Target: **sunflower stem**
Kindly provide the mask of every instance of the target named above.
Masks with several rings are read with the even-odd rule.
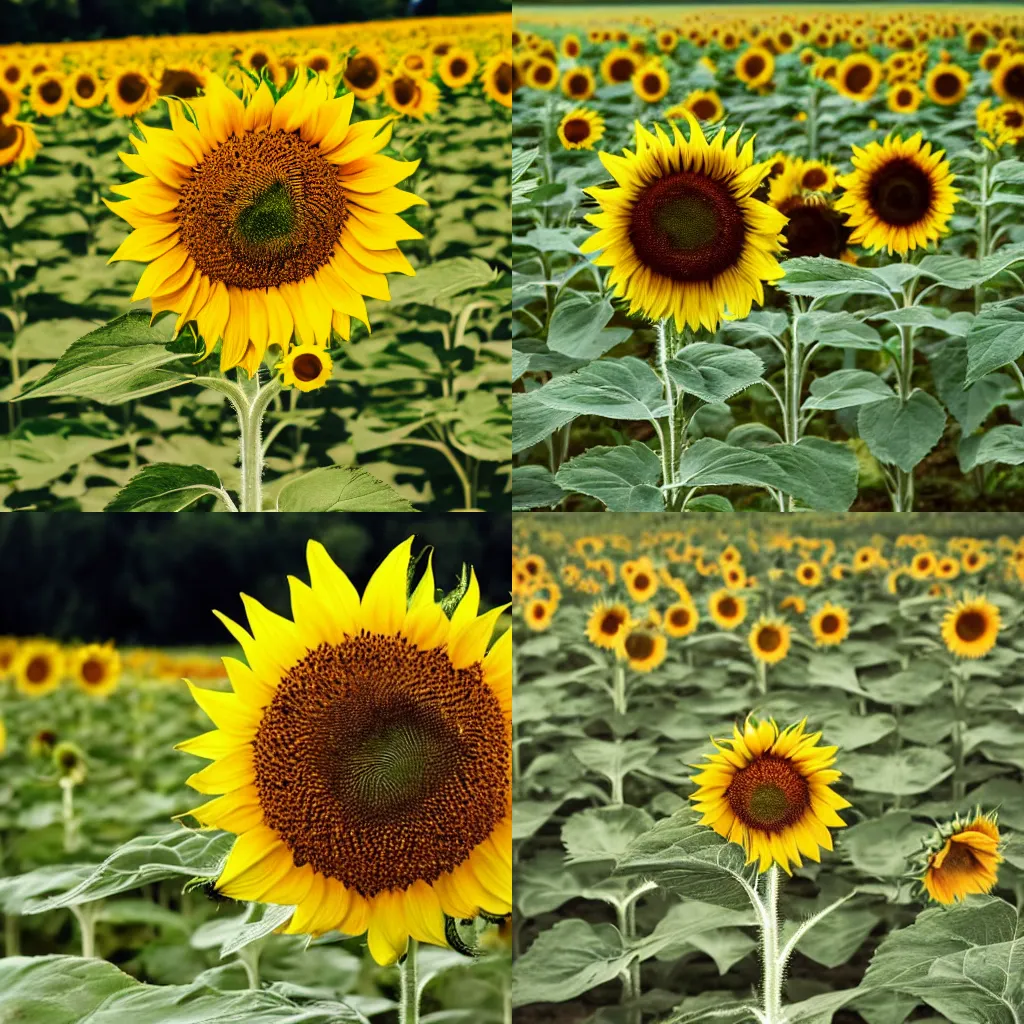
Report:
[[[763,695],[766,695],[768,691],[767,670],[767,663],[760,659],[755,659],[757,674],[757,683],[759,692]]]
[[[625,663],[616,661],[613,671],[613,701],[615,713],[625,716],[627,708],[627,702],[625,680]]]
[[[418,941],[410,937],[407,952],[400,965],[400,993],[401,997],[399,1017],[399,1024],[419,1024],[419,989],[417,973],[417,959]]]
[[[954,708],[953,730],[952,737],[954,768],[952,778],[952,793],[954,804],[958,806],[965,796],[965,781],[963,777],[964,763],[963,724],[963,706],[964,692],[962,675],[959,667],[954,667],[952,674],[952,693]]]
[[[818,120],[817,116],[818,102],[818,91],[817,86],[812,84],[808,101],[807,120],[808,148],[808,160],[816,160],[818,152]]]
[[[262,482],[263,464],[262,423],[264,414],[281,387],[280,378],[275,377],[263,388],[260,384],[260,371],[258,367],[256,372],[250,379],[244,370],[239,370],[240,398],[229,393],[229,398],[236,411],[239,422],[240,462],[240,512],[263,512]]]
[[[79,926],[81,938],[81,957],[86,958],[95,958],[95,928],[100,903],[95,903],[72,905],[70,908]]]
[[[988,195],[990,164],[989,154],[986,149],[980,172],[979,193],[979,203],[977,208],[978,228],[977,248],[976,257],[979,261],[988,255]],[[980,311],[983,301],[984,284],[980,283],[975,285],[974,292],[976,314]]]
[[[671,327],[668,319],[662,319],[657,325],[658,351],[658,363],[668,409],[666,442],[662,445],[661,455],[663,483],[664,487],[673,487],[676,479],[677,445],[675,422],[675,396],[673,382],[668,371],[668,362],[671,357],[670,350],[672,344]]]
[[[4,917],[4,948],[5,956],[10,957],[19,955],[20,951],[20,921],[18,916],[12,913],[7,913]]]
[[[78,824],[74,811],[74,801],[73,794],[75,783],[71,777],[65,777],[60,780],[62,796],[63,843],[65,852],[70,853],[78,850],[79,842]]]
[[[913,390],[912,382],[914,358],[914,328],[909,325],[899,324],[898,328],[900,339],[900,359],[897,379],[899,400],[905,404],[909,399]],[[897,465],[894,470],[895,482],[893,497],[893,511],[898,512],[909,512],[913,511],[914,495],[914,487],[913,470],[907,472]],[[911,308],[913,304],[913,287],[912,282],[903,289],[903,308]]]
[[[784,966],[780,958],[779,949],[779,918],[778,913],[779,891],[779,868],[773,863],[767,876],[767,891],[763,904],[762,927],[762,952],[764,975],[763,1008],[765,1024],[783,1024],[782,1005],[782,978]]]

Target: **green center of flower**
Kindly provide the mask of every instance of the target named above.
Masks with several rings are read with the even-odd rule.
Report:
[[[806,781],[792,762],[785,758],[762,754],[735,775],[725,795],[736,817],[747,827],[768,832],[779,832],[799,821],[809,806],[809,789]]]
[[[338,770],[351,780],[352,790],[366,806],[374,808],[383,814],[391,812],[421,797],[427,779],[437,770],[444,755],[443,727],[440,722],[432,722],[433,728],[425,727],[429,723],[399,720],[367,735],[350,750],[346,751]]]
[[[241,211],[236,222],[236,227],[240,235],[251,245],[262,246],[290,236],[295,228],[296,218],[295,207],[285,183],[277,179],[267,188],[247,207]]]
[[[714,242],[718,229],[718,219],[713,208],[700,195],[693,194],[682,196],[665,204],[658,211],[655,217],[656,225],[670,241],[675,248],[687,251],[695,250]]]
[[[767,784],[756,787],[750,797],[749,808],[752,815],[763,823],[774,823],[783,818],[789,809],[789,803],[784,791],[776,785]]]

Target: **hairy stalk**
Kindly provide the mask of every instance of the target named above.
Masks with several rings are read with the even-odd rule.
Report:
[[[80,844],[78,825],[74,810],[74,798],[73,794],[75,783],[70,777],[60,779],[60,785],[62,792],[62,814],[64,851],[68,853],[75,852]]]
[[[952,694],[954,706],[954,716],[952,737],[954,768],[952,779],[952,794],[954,803],[958,805],[965,798],[966,784],[963,776],[964,768],[963,724],[964,718],[964,691],[962,674],[959,667],[954,667],[952,674]]]
[[[767,874],[767,891],[763,906],[762,927],[763,991],[763,1010],[765,1024],[783,1024],[782,1003],[782,986],[784,965],[780,958],[778,902],[779,898],[779,868],[773,863]]]
[[[73,905],[70,908],[79,925],[81,940],[81,957],[86,958],[95,958],[95,927],[100,904],[96,903]]]
[[[418,944],[417,940],[410,938],[407,952],[400,965],[400,1003],[399,1024],[418,1024],[420,1017],[419,1008],[419,987],[417,973],[417,960]]]
[[[898,395],[901,403],[906,403],[912,394],[913,388],[912,382],[914,358],[914,327],[901,323],[898,327],[900,338],[900,355],[899,372],[897,377]],[[895,486],[893,496],[893,512],[912,512],[914,503],[914,487],[913,470],[908,472],[895,465],[894,470]],[[913,307],[913,281],[903,288],[903,308]]]
[[[658,366],[663,385],[666,403],[668,407],[667,430],[661,453],[663,485],[670,488],[675,484],[677,459],[677,443],[675,421],[675,397],[674,384],[668,372],[668,363],[672,353],[672,328],[667,318],[657,323],[658,355]]]
[[[989,227],[988,208],[988,199],[989,177],[990,171],[989,154],[986,149],[980,172],[979,193],[979,204],[977,210],[977,246],[976,257],[979,261],[988,255],[989,244],[988,231]],[[975,310],[976,315],[980,311],[983,301],[984,284],[980,283],[974,286]]]
[[[620,715],[625,715],[627,710],[627,701],[625,679],[625,664],[617,660],[613,667],[613,703],[615,712]]]

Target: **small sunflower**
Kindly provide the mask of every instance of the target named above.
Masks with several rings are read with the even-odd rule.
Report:
[[[461,48],[453,48],[441,59],[438,65],[438,73],[445,85],[454,90],[462,89],[472,81],[479,68],[479,63],[476,57],[471,51]]]
[[[849,634],[850,622],[850,614],[847,608],[827,601],[811,618],[810,625],[817,646],[833,646],[841,644]]]
[[[724,127],[709,144],[696,120],[688,112],[689,140],[671,123],[672,139],[657,125],[655,136],[636,123],[636,152],[626,150],[622,158],[602,151],[599,157],[618,185],[614,188],[593,187],[583,190],[597,200],[603,212],[586,216],[599,230],[580,246],[585,253],[603,250],[594,263],[613,268],[607,281],[616,288],[615,295],[630,300],[630,313],[641,311],[652,320],[673,316],[678,328],[703,326],[715,331],[727,310],[732,318],[745,319],[754,303],[764,302],[763,281],[775,281],[783,274],[774,256],[780,249],[785,217],[753,196],[769,168],[754,162],[752,140],[740,149],[738,132],[727,141]]]
[[[787,610],[791,610],[798,614],[803,614],[806,610],[806,602],[803,597],[796,595],[787,595],[779,604],[779,609],[783,611]]]
[[[616,650],[620,659],[625,660],[635,672],[649,672],[661,665],[665,658],[667,650],[667,641],[663,633],[647,624],[635,623],[627,626],[621,632]]]
[[[658,590],[659,584],[656,574],[645,565],[626,579],[626,586],[632,600],[639,604],[649,601]]]
[[[440,103],[440,89],[428,79],[408,74],[393,74],[388,76],[384,94],[386,101],[391,108],[402,114],[421,120],[438,110]]]
[[[612,85],[630,82],[643,59],[640,55],[628,49],[615,49],[608,52],[601,61],[600,74],[606,83]]]
[[[329,76],[334,72],[336,65],[334,56],[327,50],[317,48],[307,52],[302,58],[301,65],[318,74]],[[406,69],[412,71],[411,67]]]
[[[348,60],[342,75],[345,84],[355,97],[361,100],[371,99],[380,94],[385,86],[385,69],[383,61],[379,54],[371,50],[360,50]]]
[[[622,604],[610,604],[606,602],[599,602],[592,610],[587,621],[586,635],[591,644],[602,649],[613,650],[617,648],[620,636],[629,625],[631,618],[628,608]]]
[[[652,61],[637,68],[632,78],[632,82],[636,96],[648,103],[655,103],[660,101],[668,92],[670,85],[670,77],[666,69],[659,63]]]
[[[7,88],[20,93],[23,89],[29,77],[29,72],[27,67],[23,62],[13,58],[5,58],[0,61],[0,82]]]
[[[982,657],[994,648],[1001,625],[1000,610],[983,596],[974,597],[966,595],[963,599],[947,609],[941,628],[942,639],[950,652],[960,658],[974,659]]]
[[[1024,103],[1024,53],[1006,55],[1003,60],[999,63],[992,74],[991,84],[993,89],[1001,99],[1008,102],[1019,103]]]
[[[560,51],[563,56],[570,59],[576,59],[579,55],[581,51],[581,44],[578,36],[570,33],[564,36],[560,45]]]
[[[663,629],[668,636],[676,639],[685,637],[693,633],[697,629],[699,622],[699,614],[695,605],[689,600],[681,600],[671,605],[665,610],[663,622]]]
[[[328,344],[334,331],[347,340],[353,316],[367,324],[364,296],[389,299],[386,272],[415,273],[397,243],[422,236],[397,215],[423,199],[394,187],[419,165],[379,154],[391,139],[392,117],[351,124],[354,96],[350,93],[334,99],[323,77],[299,77],[276,101],[268,83],[262,82],[247,105],[211,73],[206,94],[188,106],[171,99],[171,130],[139,125],[144,138],[131,137],[138,154],[122,154],[122,161],[142,177],[112,189],[128,201],[107,206],[135,228],[110,259],[148,262],[133,298],[151,298],[154,315],[166,309],[179,313],[176,330],[195,320],[209,356],[222,338],[221,370],[242,366],[252,375],[272,344],[287,353],[294,332],[298,344]]]
[[[712,827],[719,835],[744,847],[748,864],[757,862],[760,873],[776,864],[789,874],[791,864],[802,867],[802,856],[819,862],[821,849],[832,850],[831,828],[846,827],[837,812],[852,805],[830,788],[842,775],[832,768],[837,748],[817,746],[822,733],[805,734],[805,720],[780,732],[774,721],[754,722],[748,718],[742,732],[735,725],[732,739],[715,740],[717,752],[707,756],[693,780],[700,787],[690,798],[702,816],[700,823]]]
[[[21,644],[12,664],[12,671],[18,691],[30,697],[40,697],[57,689],[63,677],[65,669],[65,657],[59,645],[47,640],[29,640]]]
[[[924,97],[924,91],[915,83],[908,82],[891,85],[887,91],[887,105],[889,110],[895,113],[913,113],[918,110]]]
[[[525,83],[528,87],[542,91],[551,91],[557,86],[559,80],[557,66],[553,61],[540,58],[531,62],[525,73]]]
[[[41,148],[32,124],[28,122],[10,121],[0,123],[0,167],[14,165],[23,166],[35,156]]]
[[[948,905],[964,899],[968,894],[988,894],[997,884],[998,865],[1004,860],[999,851],[1000,838],[996,813],[984,814],[979,809],[972,820],[962,820],[958,817],[946,827],[940,829],[929,855],[926,869],[921,881],[930,898],[939,903]]]
[[[714,592],[708,599],[708,611],[714,622],[722,629],[733,629],[740,625],[746,617],[747,607],[745,598],[726,589],[721,589]]]
[[[753,45],[741,54],[735,62],[734,69],[737,76],[750,90],[755,90],[764,86],[772,79],[775,68],[775,62],[774,57],[770,50],[763,46]]]
[[[798,582],[807,587],[816,587],[820,585],[823,576],[820,564],[812,559],[799,564],[794,574]]]
[[[987,566],[989,562],[989,558],[983,551],[977,550],[969,550],[963,554],[961,562],[963,570],[971,575],[979,572]]]
[[[928,551],[916,553],[910,563],[909,571],[911,576],[916,580],[923,580],[932,576],[935,570],[937,561],[934,555]]]
[[[82,690],[95,697],[105,696],[114,691],[118,684],[121,671],[121,656],[112,643],[84,645],[75,650],[68,658],[68,670],[70,676]]]
[[[121,118],[133,118],[153,104],[157,96],[157,91],[154,84],[146,72],[137,66],[127,66],[118,69],[111,75],[107,85],[107,97],[115,113]]]
[[[781,662],[788,654],[791,643],[791,629],[782,619],[761,617],[753,626],[748,636],[749,647],[756,660],[771,665]]]
[[[204,828],[223,828],[238,836],[215,887],[230,898],[297,907],[285,933],[317,935],[336,929],[348,935],[367,934],[370,953],[379,964],[393,964],[405,953],[409,937],[445,947],[447,918],[501,917],[511,912],[511,629],[489,644],[502,606],[478,616],[480,592],[475,573],[450,618],[437,601],[431,565],[409,595],[411,538],[392,550],[373,574],[362,596],[317,541],[307,547],[311,586],[291,579],[293,623],[243,595],[252,633],[220,615],[245,652],[249,664],[224,658],[233,693],[190,687],[191,693],[217,727],[178,748],[213,761],[187,781],[202,794],[223,794],[191,812]]]
[[[935,568],[935,574],[936,578],[944,580],[949,580],[957,578],[960,574],[961,570],[960,562],[954,557],[947,556],[938,559]]]
[[[584,107],[578,107],[564,114],[557,128],[557,134],[564,148],[568,150],[593,149],[595,143],[603,137],[605,129],[605,121],[598,112]]]
[[[561,81],[561,91],[569,100],[583,101],[588,99],[595,93],[596,85],[592,70],[587,67],[577,67],[568,69],[564,72]]]
[[[945,106],[951,106],[960,103],[966,95],[971,79],[970,74],[964,69],[955,64],[942,62],[938,64],[928,73],[925,83],[927,93],[932,102]]]
[[[480,73],[480,77],[485,95],[491,100],[511,109],[515,89],[518,85],[516,70],[509,51],[504,51],[493,56],[486,61]]]
[[[710,124],[720,121],[724,118],[725,114],[724,106],[718,93],[714,90],[697,89],[690,92],[682,102],[681,106],[688,110],[699,121]],[[665,115],[667,120],[681,119],[682,115],[678,108],[672,108],[672,111],[667,111]]]
[[[523,612],[524,621],[531,630],[538,632],[546,631],[551,625],[556,607],[553,601],[537,597],[526,602]]]
[[[157,85],[157,92],[159,96],[174,96],[181,99],[190,100],[196,98],[202,90],[206,88],[207,72],[199,64],[175,64],[164,68]]]
[[[869,53],[852,53],[839,62],[830,81],[841,94],[858,102],[864,102],[872,97],[882,80],[883,74],[881,65]]]
[[[900,136],[887,138],[882,144],[871,142],[865,148],[853,147],[853,172],[839,178],[839,185],[847,190],[836,203],[836,208],[846,214],[853,232],[850,240],[876,250],[883,248],[903,254],[936,241],[949,230],[948,225],[959,192],[952,186],[953,177],[943,151],[932,152],[931,143],[923,143],[919,133],[904,141]]]
[[[105,90],[102,82],[96,73],[88,69],[81,69],[70,78],[70,92],[73,103],[80,108],[89,109],[97,107],[103,103],[105,98]]]
[[[66,111],[71,101],[71,92],[67,81],[62,75],[52,72],[46,72],[33,80],[31,87],[29,101],[31,107],[37,115],[45,117],[58,117]]]
[[[0,636],[0,681],[5,679],[12,674],[14,660],[19,648],[19,642],[16,637],[8,636]]]

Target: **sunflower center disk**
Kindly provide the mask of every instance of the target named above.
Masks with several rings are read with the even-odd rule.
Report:
[[[968,611],[960,614],[956,621],[955,630],[958,637],[965,642],[972,642],[977,640],[986,633],[986,617],[977,611]]]
[[[958,871],[969,870],[975,867],[977,863],[976,859],[972,851],[966,844],[958,842],[951,842],[949,851],[943,861],[941,870],[954,872]]]
[[[104,669],[102,663],[94,660],[87,660],[82,667],[82,677],[87,683],[96,684],[102,681],[104,676]]]
[[[191,177],[182,186],[177,211],[182,242],[200,271],[213,280],[244,289],[263,289],[306,279],[331,259],[346,216],[346,204],[337,168],[326,161],[317,148],[303,141],[297,134],[270,130],[230,137],[196,168]]]
[[[48,662],[42,658],[34,658],[29,663],[26,669],[26,676],[29,681],[33,683],[39,683],[45,680],[48,674],[49,669]]]
[[[626,638],[624,646],[629,657],[635,660],[643,660],[649,657],[653,653],[655,645],[652,637],[643,633],[632,634]]]
[[[931,205],[932,189],[929,177],[915,164],[906,160],[895,160],[875,174],[870,190],[870,202],[879,217],[889,224],[904,226],[918,222],[926,215]]]
[[[731,808],[739,820],[748,827],[768,832],[780,832],[799,821],[809,805],[809,793],[806,781],[788,760],[768,755],[760,757],[745,768],[737,772],[725,795]]]
[[[420,879],[430,883],[463,862],[506,816],[508,782],[507,721],[478,664],[456,671],[443,648],[423,652],[399,638],[362,634],[337,645],[322,644],[288,672],[267,709],[254,741],[255,781],[266,824],[277,831],[291,851],[297,866],[307,865],[368,897],[387,890],[406,889]]]
[[[674,280],[688,282],[709,281],[736,264],[742,252],[746,230],[742,211],[726,184],[701,174],[687,171],[665,176],[647,187],[636,199],[631,217],[630,237],[637,254],[646,266]]]

